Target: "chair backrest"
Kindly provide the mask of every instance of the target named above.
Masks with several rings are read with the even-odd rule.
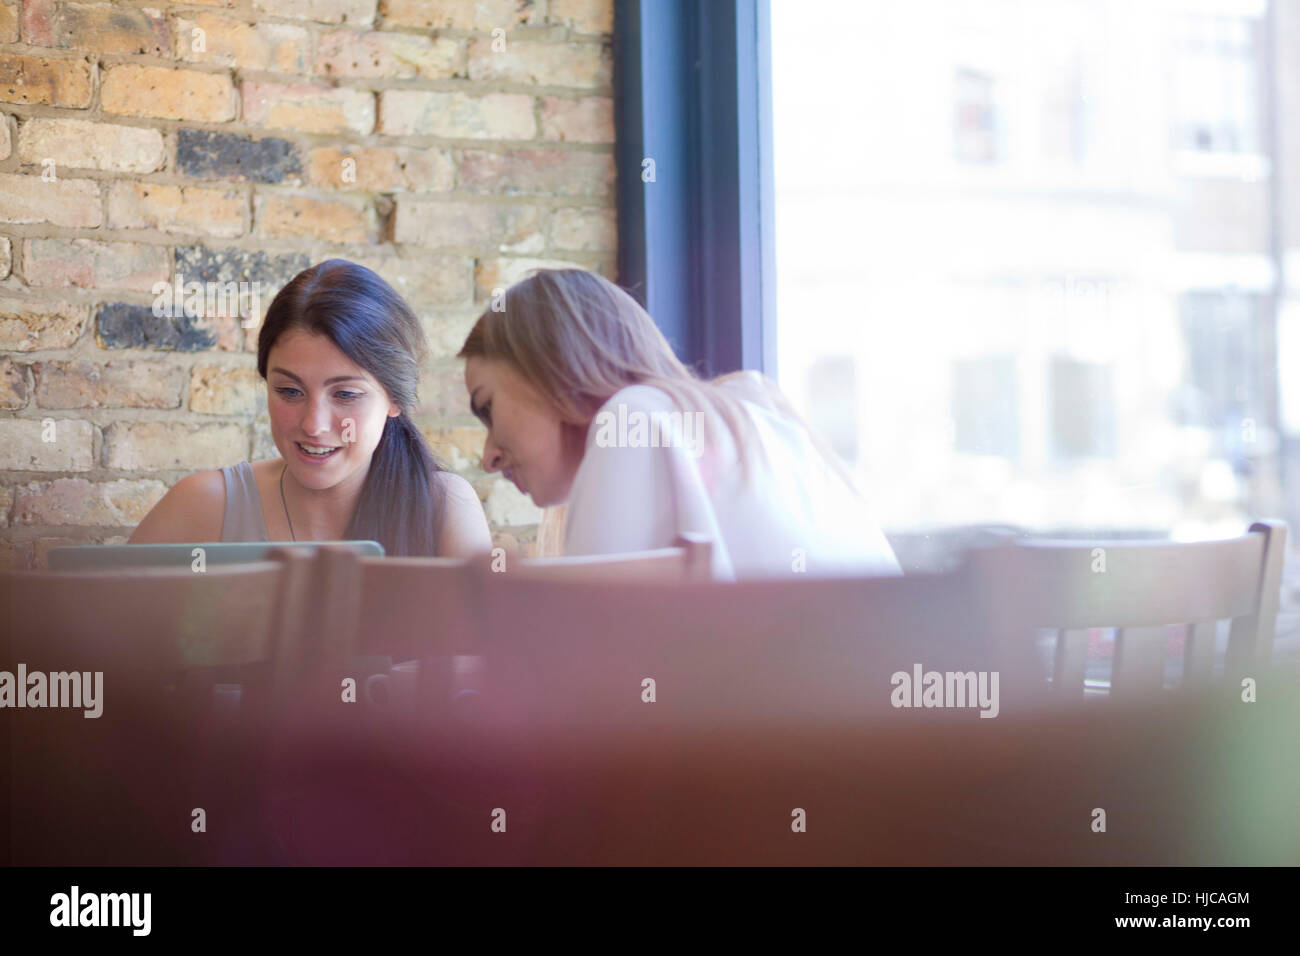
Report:
[[[396,714],[366,739],[346,709],[320,707],[286,737],[275,794],[286,794],[277,818],[287,862],[545,862],[618,861],[618,851],[590,857],[592,834],[638,830],[637,803],[605,808],[584,767],[606,777],[690,752],[691,758],[670,768],[678,781],[719,766],[737,770],[736,755],[753,745],[768,759],[804,760],[819,753],[818,735],[911,733],[929,725],[983,727],[1029,712],[1045,690],[1029,647],[995,642],[983,598],[958,574],[867,579],[814,579],[732,583],[542,579],[512,572],[496,573],[479,561],[468,566],[463,593],[483,667],[475,692],[459,694],[436,721]],[[917,674],[971,675],[956,700],[940,691],[939,707],[930,707]],[[503,806],[528,838],[490,843],[488,813]],[[577,805],[598,812],[585,829],[572,815]],[[384,795],[385,815],[356,808],[380,804],[370,791]],[[653,811],[690,814],[670,800]],[[405,582],[408,590],[420,589],[418,574]],[[338,781],[366,780],[365,791]],[[810,750],[789,747],[795,741],[812,742]],[[979,689],[995,694],[981,707]],[[898,675],[909,683],[903,703]],[[314,820],[311,832],[294,824]]]
[[[282,642],[292,642],[300,621],[299,606],[312,562],[308,554],[286,550],[273,553],[272,560],[213,567],[200,571],[189,568],[135,568],[87,572],[10,572],[0,575],[0,617],[9,623],[10,652],[34,669],[41,666],[110,667],[121,672],[121,679],[133,684],[188,670],[272,663]]]
[[[503,559],[484,556],[473,561],[424,557],[364,558],[345,548],[323,547],[317,551],[303,626],[295,635],[300,644],[284,643],[285,666],[312,668],[318,664],[339,665],[358,655],[409,658],[477,654],[473,620],[481,610],[470,599],[472,580],[482,574],[539,581],[632,582],[682,582],[709,578],[711,547],[707,541],[684,537],[672,548],[626,554],[538,559]]]
[[[1171,626],[1186,625],[1183,665],[1184,684],[1208,684],[1214,676],[1217,621],[1232,620],[1223,677],[1231,685],[1270,663],[1285,549],[1286,525],[1278,520],[1253,523],[1247,534],[1231,539],[1189,543],[1170,542],[1013,540],[967,553],[967,571],[997,605],[1012,606],[1029,627],[1056,631],[1052,682],[1055,692],[1070,698],[1083,696],[1089,628],[1118,628],[1111,682],[1112,695],[1142,695],[1163,688],[1167,643]]]
[[[457,559],[417,557],[365,558],[346,548],[322,547],[316,552],[303,609],[303,625],[281,646],[282,666],[293,673],[335,667],[360,654],[415,658],[431,655],[467,653],[472,640],[464,621],[471,609],[466,602],[471,563]]]
[[[537,722],[570,721],[576,728],[612,732],[624,719],[636,725],[646,720],[643,681],[655,681],[658,719],[691,722],[723,721],[780,726],[796,721],[852,722],[900,714],[893,702],[894,674],[905,673],[909,687],[916,674],[1000,672],[1001,709],[1035,706],[1042,676],[1029,648],[1001,641],[988,625],[994,618],[962,573],[895,578],[819,579],[702,583],[559,581],[481,574],[474,583],[488,676],[503,713],[533,706]]]
[[[554,557],[523,559],[515,570],[530,578],[550,580],[582,580],[611,582],[628,581],[702,581],[711,579],[712,544],[705,537],[693,535],[678,536],[673,547],[640,552],[600,555]]]
[[[205,851],[190,829],[191,810],[201,808],[228,829],[239,810],[240,784],[254,769],[259,726],[272,704],[278,681],[277,650],[299,628],[311,557],[290,551],[267,561],[207,568],[139,568],[92,572],[17,572],[0,575],[0,669],[46,675],[46,707],[7,712],[16,731],[10,741],[14,771],[12,844],[8,849],[15,863],[119,864],[200,861]],[[56,673],[62,701],[77,702],[76,690],[97,692],[98,717],[85,706],[52,708]],[[241,696],[216,692],[223,681],[240,684]]]
[[[1268,734],[1260,734],[1266,712],[1188,697],[1169,706],[1047,707],[1044,680],[1012,608],[999,607],[969,571],[882,579],[743,582],[737,584],[542,580],[473,563],[459,568],[462,604],[472,609],[470,640],[486,662],[478,693],[462,696],[440,721],[393,711],[391,721],[358,722],[357,711],[320,699],[303,701],[279,742],[267,803],[281,863],[342,864],[1019,864],[1269,864],[1293,862],[1297,823],[1281,804],[1259,816],[1244,812],[1238,789],[1212,793],[1223,767],[1238,759],[1264,776],[1268,792],[1289,792],[1300,779],[1300,761],[1277,757],[1280,731],[1294,725],[1297,697],[1267,694]],[[897,676],[924,673],[999,673],[998,719],[981,719],[978,705],[953,706],[945,679],[940,707],[896,706]],[[408,600],[441,566],[413,560],[370,589],[388,602]],[[1115,836],[1100,839],[1091,826],[1097,805],[1112,815]],[[807,810],[807,832],[791,831],[794,809]]]

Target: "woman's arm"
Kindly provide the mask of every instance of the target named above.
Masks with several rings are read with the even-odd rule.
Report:
[[[713,573],[716,578],[729,581],[734,576],[710,496],[700,471],[698,452],[702,449],[690,449],[681,434],[656,446],[645,441],[649,434],[634,439],[631,427],[625,439],[612,427],[603,436],[596,420],[569,495],[565,551],[568,555],[594,555],[635,552],[670,547],[681,534],[699,535],[713,542]],[[618,405],[626,405],[629,424],[635,415],[671,414],[676,405],[660,390],[645,386],[632,386],[621,391],[601,409],[619,415]]]
[[[177,482],[151,510],[139,524],[129,539],[130,544],[165,543],[216,542],[222,539],[225,503],[225,491],[223,478],[219,469],[189,475]]]
[[[668,458],[673,450],[660,447],[638,446],[605,446],[592,442],[588,446],[573,483],[569,498],[564,551],[569,555],[592,555],[635,552],[670,546],[675,536],[675,513]]]
[[[437,476],[444,490],[442,523],[437,548],[437,556],[464,558],[488,552],[492,549],[492,539],[481,503],[474,489],[464,478],[449,472],[439,472]]]

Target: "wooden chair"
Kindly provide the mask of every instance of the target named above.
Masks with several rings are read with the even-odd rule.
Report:
[[[679,806],[643,796],[616,811],[582,780],[638,764],[662,767],[677,784],[708,766],[736,768],[734,756],[758,739],[787,743],[868,726],[880,732],[955,722],[976,726],[997,723],[978,718],[975,703],[960,709],[896,708],[892,674],[928,670],[1001,673],[999,719],[1034,709],[1043,682],[1026,647],[990,643],[982,600],[957,575],[741,583],[567,580],[497,572],[473,563],[462,582],[478,655],[486,662],[477,687],[430,721],[427,712],[391,715],[391,721],[365,728],[348,709],[321,707],[293,727],[275,764],[284,774],[275,786],[284,863],[476,863],[617,861],[642,859],[625,834],[652,835]],[[528,836],[523,841],[490,839],[489,814],[502,805]],[[655,681],[655,703],[646,703],[647,679]],[[695,756],[683,765],[672,756],[681,748]],[[592,841],[609,840],[609,851],[595,852]]]
[[[471,639],[465,626],[467,577],[471,563],[455,559],[414,557],[363,558],[347,548],[325,546],[317,550],[311,572],[304,627],[294,633],[295,642],[281,644],[284,667],[306,672],[336,667],[359,655],[387,655],[416,658],[426,655],[463,653]]]
[[[81,710],[26,709],[6,712],[14,773],[11,856],[15,864],[116,864],[208,861],[241,840],[252,839],[240,791],[256,768],[257,746],[281,676],[276,665],[279,647],[296,642],[312,559],[300,552],[285,551],[271,561],[212,567],[205,571],[151,568],[88,572],[16,572],[0,575],[0,619],[5,621],[0,668],[14,671],[20,662],[31,672],[102,672],[102,716],[87,719]],[[198,806],[207,811],[207,834],[191,832],[191,811]],[[242,684],[241,698],[214,693],[214,683],[226,680]]]
[[[1162,705],[1139,699],[1100,710],[1047,704],[1045,683],[1025,641],[1007,639],[1000,626],[1016,623],[967,572],[886,579],[674,584],[539,580],[471,566],[463,583],[485,669],[480,687],[440,720],[394,713],[384,725],[365,729],[345,707],[292,708],[300,719],[279,760],[281,862],[314,864],[891,865],[1283,865],[1300,860],[1300,826],[1287,799],[1265,800],[1260,794],[1288,794],[1300,783],[1300,755],[1289,743],[1300,694],[1273,694],[1255,711],[1193,694]],[[927,671],[994,671],[1001,673],[998,717],[982,720],[976,708],[894,707],[894,674]],[[1249,769],[1254,788],[1218,787],[1232,766]],[[1109,814],[1106,834],[1092,829],[1094,807]],[[795,810],[807,812],[806,833],[791,829]]]
[[[968,573],[998,606],[1013,606],[1030,627],[1056,630],[1052,685],[1058,694],[1071,699],[1082,695],[1090,628],[1119,628],[1110,691],[1115,696],[1148,694],[1163,688],[1169,625],[1188,625],[1183,666],[1184,683],[1192,687],[1213,681],[1215,666],[1215,634],[1218,620],[1232,620],[1223,674],[1226,685],[1239,688],[1241,677],[1256,675],[1270,664],[1286,538],[1286,524],[1278,520],[1252,523],[1248,533],[1233,539],[1192,543],[1113,541],[1011,541],[967,553]]]
[[[332,668],[356,656],[389,656],[408,659],[477,653],[472,621],[480,611],[469,599],[473,581],[486,572],[509,580],[612,582],[682,582],[709,579],[711,547],[704,539],[682,537],[673,548],[627,554],[535,559],[506,558],[502,561],[486,555],[472,561],[442,558],[364,558],[345,548],[326,546],[317,550],[304,626],[295,632],[303,645],[281,644],[286,666],[310,669],[329,663]]]

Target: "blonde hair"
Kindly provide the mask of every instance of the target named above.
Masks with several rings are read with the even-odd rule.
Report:
[[[537,532],[536,557],[555,557],[564,555],[565,551],[564,547],[567,522],[567,504],[544,508]]]
[[[681,411],[703,411],[706,436],[722,422],[734,438],[744,477],[749,477],[754,453],[766,458],[755,426],[737,394],[720,386],[742,377],[761,382],[762,388],[746,396],[800,425],[828,465],[846,482],[854,494],[862,497],[847,467],[807,424],[772,380],[754,371],[731,372],[710,381],[701,380],[680,361],[645,309],[622,288],[597,275],[578,269],[542,270],[506,289],[500,311],[496,302],[479,316],[457,357],[464,359],[476,357],[506,361],[546,397],[565,420],[586,425],[615,393],[631,385],[651,385],[667,393]],[[561,512],[549,524],[546,544],[552,542],[564,524]]]
[[[651,385],[667,393],[680,410],[703,412],[706,432],[720,421],[730,430],[745,468],[752,450],[759,447],[753,425],[738,398],[717,387],[731,375],[711,382],[699,380],[677,357],[649,315],[630,295],[610,281],[581,269],[542,270],[510,287],[504,294],[504,309],[489,308],[477,319],[457,357],[465,359],[476,357],[506,361],[551,402],[564,420],[586,425],[615,393],[631,385]]]

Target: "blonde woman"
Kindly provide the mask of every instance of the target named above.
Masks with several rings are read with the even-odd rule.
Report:
[[[502,473],[541,507],[567,506],[564,548],[567,554],[606,554],[666,547],[681,533],[705,534],[713,541],[714,577],[728,579],[793,575],[901,575],[901,570],[867,504],[833,454],[808,429],[771,381],[752,371],[705,382],[698,379],[679,361],[645,310],[616,284],[582,270],[544,270],[506,290],[503,310],[489,309],[480,316],[460,351],[472,410],[488,429],[482,464],[485,471]]]

